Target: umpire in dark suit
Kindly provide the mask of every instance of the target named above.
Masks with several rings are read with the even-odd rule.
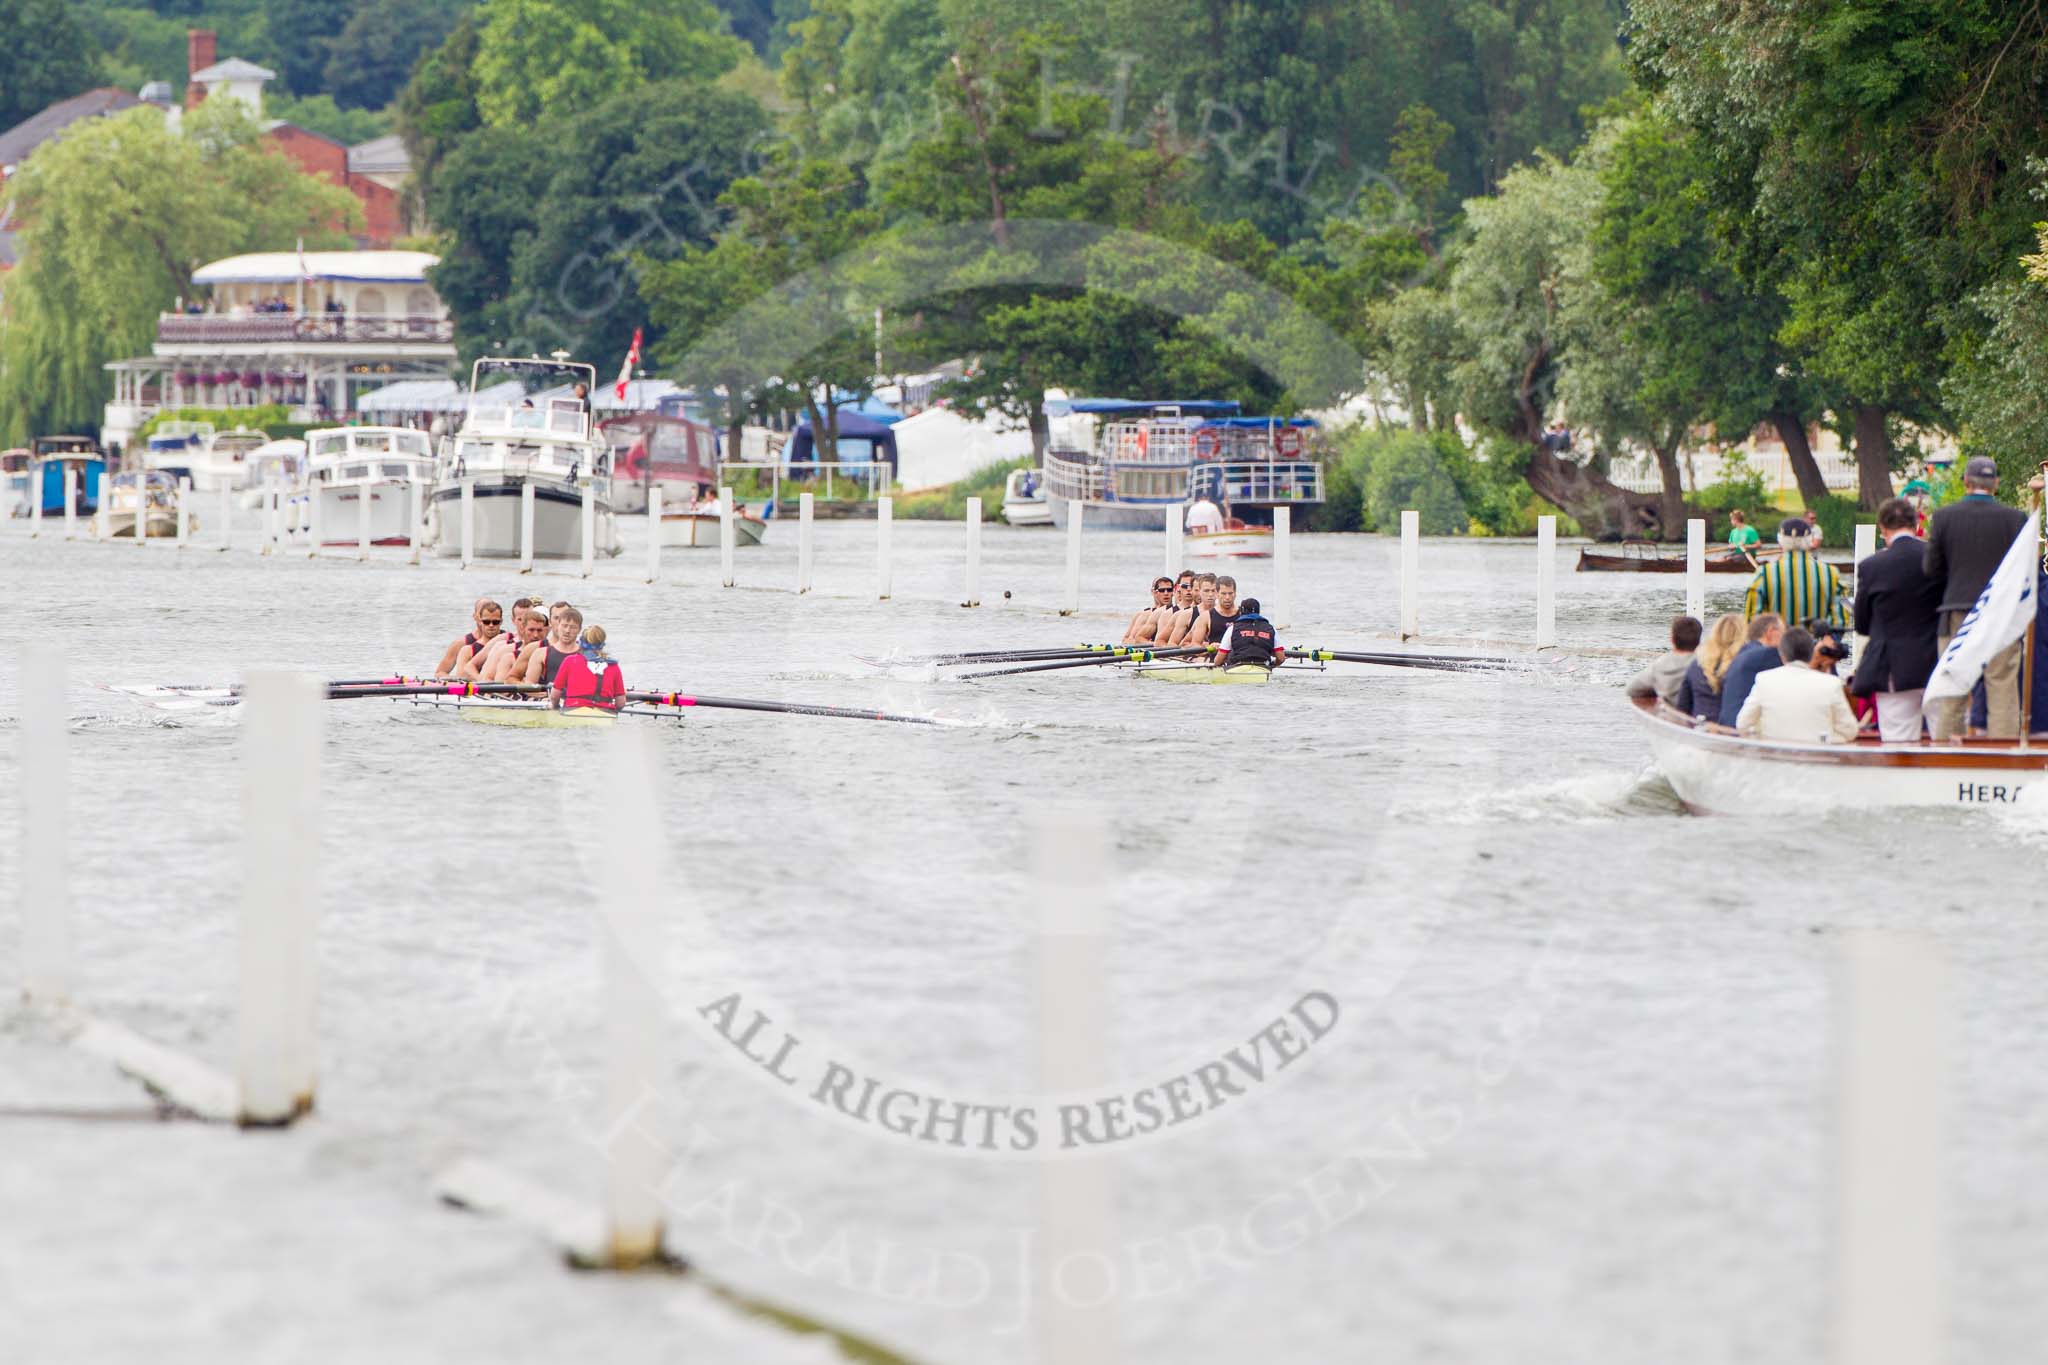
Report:
[[[2026,513],[1995,500],[1999,474],[1994,460],[1980,455],[1966,461],[1963,480],[1967,496],[1937,511],[1930,526],[1924,565],[1926,575],[1942,586],[1937,648],[1944,651],[2000,565],[2026,521]],[[2017,739],[2019,732],[2019,674],[2024,641],[2016,641],[1990,659],[1983,678],[1989,704],[1987,732],[1995,738]],[[1928,710],[1928,721],[1935,741],[1947,741],[1963,734],[1968,697],[1944,698]]]
[[[1939,634],[1942,585],[1925,572],[1926,544],[1914,535],[1918,509],[1904,499],[1891,499],[1879,508],[1878,527],[1887,547],[1857,564],[1854,630],[1868,638],[1850,686],[1856,696],[1875,696],[1881,740],[1887,743],[1913,743],[1921,739],[1924,688],[1939,659]]]

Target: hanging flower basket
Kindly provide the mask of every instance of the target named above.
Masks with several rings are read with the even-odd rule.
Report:
[[[240,382],[243,388],[254,389],[261,385],[263,377],[260,372],[248,371],[240,375]]]

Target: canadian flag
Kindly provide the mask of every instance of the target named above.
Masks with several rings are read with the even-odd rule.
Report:
[[[641,360],[642,330],[636,327],[629,351],[619,373],[615,387],[615,395],[618,400],[623,401],[634,370]]]

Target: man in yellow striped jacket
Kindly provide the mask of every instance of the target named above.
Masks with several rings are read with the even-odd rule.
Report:
[[[1797,516],[1782,521],[1777,539],[1783,554],[1757,569],[1745,596],[1745,618],[1753,618],[1762,612],[1776,613],[1790,623],[1824,619],[1846,630],[1850,623],[1849,604],[1839,573],[1813,553],[1819,539],[1812,524]]]

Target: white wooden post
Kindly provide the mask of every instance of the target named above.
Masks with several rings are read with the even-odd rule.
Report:
[[[1877,551],[1878,529],[1876,525],[1868,523],[1857,523],[1854,528],[1854,546],[1852,554],[1852,577],[1860,568],[1862,562]]]
[[[1409,509],[1401,512],[1400,581],[1400,637],[1405,640],[1418,636],[1419,564],[1419,512]]]
[[[720,551],[721,575],[722,586],[728,588],[735,586],[734,562],[735,532],[732,488],[726,486],[719,489]]]
[[[233,490],[224,482],[220,489],[219,506],[218,510],[220,538],[219,551],[226,552],[232,547],[232,524]]]
[[[651,584],[659,581],[662,543],[663,490],[657,483],[648,488],[647,523],[648,544],[646,582]]]
[[[1537,538],[1537,591],[1535,645],[1538,649],[1555,647],[1556,642],[1555,598],[1556,588],[1556,538],[1557,520],[1555,515],[1544,515],[1538,517]]]
[[[1077,500],[1069,500],[1066,504],[1069,519],[1066,552],[1066,563],[1060,616],[1075,615],[1079,609],[1082,536],[1083,530],[1083,504]]]
[[[270,490],[263,494],[264,520],[264,530],[258,550],[259,555],[268,556],[276,553],[279,530],[280,511],[279,504],[281,493],[277,490]]]
[[[303,506],[303,522],[307,540],[307,558],[316,558],[320,553],[324,537],[321,488],[318,484],[309,484]]]
[[[1944,1122],[1948,1021],[1946,969],[1933,944],[1862,930],[1845,944],[1845,986],[1838,1017],[1840,1181],[1833,1358],[1840,1365],[1937,1365],[1946,1358],[1947,1260],[1944,1254]]]
[[[31,539],[40,537],[44,513],[46,468],[36,467],[32,469],[30,495],[30,535]]]
[[[1273,601],[1268,616],[1279,630],[1291,627],[1291,507],[1279,506],[1274,509],[1273,546],[1274,572]],[[1173,509],[1168,509],[1169,520],[1173,520]]]
[[[374,485],[366,482],[359,488],[358,495],[357,557],[359,562],[367,561],[371,537],[371,525],[374,496]]]
[[[243,769],[243,887],[241,903],[238,1068],[241,1122],[246,1125],[282,1125],[313,1108],[314,939],[319,895],[321,741],[325,702],[322,684],[308,675],[259,671],[245,680],[240,756]]]
[[[461,484],[460,505],[460,562],[463,569],[468,569],[474,561],[475,529],[475,479],[464,479]]]
[[[532,572],[534,564],[534,549],[536,506],[536,486],[530,478],[522,482],[520,496],[519,545],[520,549],[519,572],[523,574]]]
[[[95,483],[95,538],[103,542],[111,539],[111,499],[108,494],[111,487],[111,476],[103,471]],[[39,498],[40,494],[39,487],[36,491]]]
[[[176,493],[176,547],[181,550],[187,547],[190,531],[190,507],[191,481],[189,477],[179,477]]]
[[[814,494],[806,491],[799,494],[799,542],[796,592],[800,594],[808,593],[812,586]]]
[[[594,562],[595,528],[594,480],[587,477],[581,480],[580,524],[581,542],[580,576],[587,579],[592,575]]]
[[[625,1270],[660,1258],[664,1225],[659,1190],[667,1175],[671,1149],[663,1134],[664,1039],[669,1036],[668,1020],[649,968],[663,957],[662,913],[675,908],[673,899],[662,894],[660,858],[666,846],[655,815],[659,805],[648,748],[651,736],[638,727],[618,727],[608,738],[611,775],[622,802],[609,825],[609,847],[601,883],[607,887],[598,918],[602,936],[602,1011],[606,1022],[600,1146],[605,1161],[606,1265]]]
[[[77,471],[73,466],[65,465],[62,470],[63,492],[63,539],[68,540],[74,539],[76,527],[76,515]]]
[[[1686,603],[1686,614],[1704,622],[1705,604],[1705,541],[1706,521],[1700,518],[1690,518],[1687,522]]]
[[[1165,509],[1164,544],[1164,575],[1177,579],[1184,563],[1184,545],[1183,536],[1185,513],[1182,507],[1170,506]]]
[[[30,1000],[57,1002],[68,998],[76,982],[68,897],[68,706],[66,664],[62,652],[45,644],[28,644],[20,649],[18,771],[20,872],[18,881],[23,995]]]
[[[892,562],[891,545],[893,522],[893,498],[885,495],[877,499],[877,559],[878,595],[880,600],[888,600],[892,594]]]
[[[408,479],[408,526],[407,539],[409,548],[408,563],[414,566],[421,564],[424,520],[425,486],[419,479]]]
[[[982,513],[982,503],[980,497],[968,497],[966,501],[965,521],[966,539],[966,596],[962,607],[973,608],[979,606],[980,548]]]

